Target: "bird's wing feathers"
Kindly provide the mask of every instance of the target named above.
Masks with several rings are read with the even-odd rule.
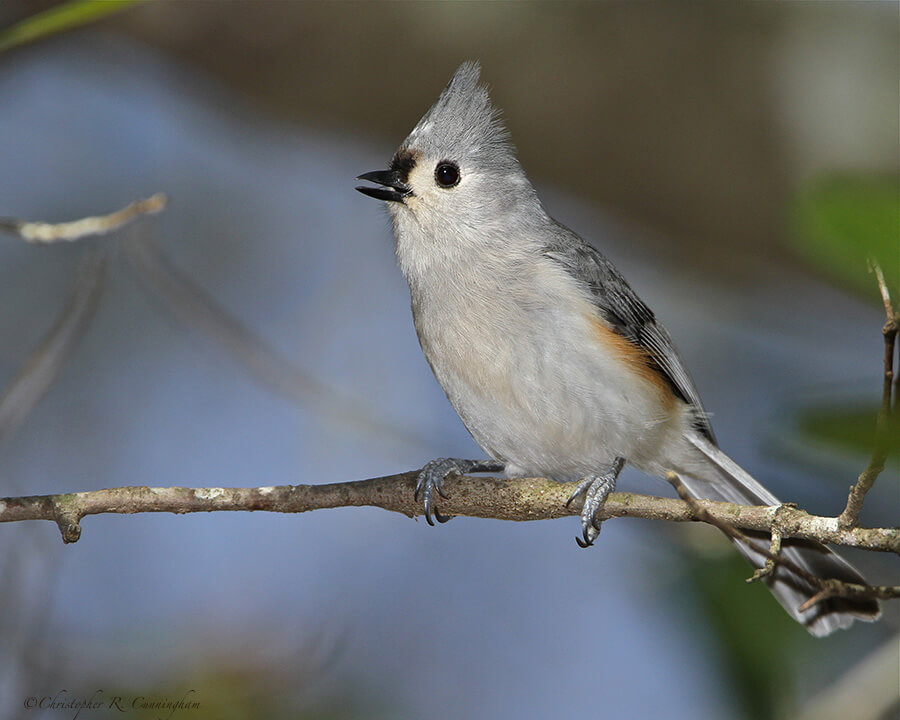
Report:
[[[575,278],[586,285],[598,310],[614,331],[644,350],[651,364],[664,378],[675,394],[694,409],[694,424],[697,430],[715,444],[713,432],[698,393],[667,331],[656,320],[653,312],[637,295],[624,278],[607,258],[568,229],[560,226],[566,236],[563,241],[549,245],[543,254],[561,264]]]

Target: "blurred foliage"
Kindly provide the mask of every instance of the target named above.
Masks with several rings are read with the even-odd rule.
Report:
[[[704,534],[698,551],[686,554],[683,592],[693,596],[698,604],[697,615],[707,623],[721,658],[723,672],[741,706],[745,717],[756,719],[786,718],[793,713],[795,670],[799,653],[812,650],[814,640],[784,612],[762,583],[745,584],[752,570],[737,552],[717,553]],[[877,283],[869,267],[870,260],[879,263],[895,304],[900,298],[900,178],[892,176],[861,176],[841,175],[821,179],[804,187],[797,196],[793,217],[794,224],[793,241],[796,251],[813,267],[827,274],[833,281],[882,305]],[[795,428],[801,438],[855,456],[872,452],[878,407],[858,402],[806,408],[797,414]],[[872,389],[881,387],[881,343],[877,335],[880,325],[872,327]],[[891,455],[900,452],[900,429],[892,428],[889,434]]]
[[[900,299],[900,178],[895,176],[841,175],[824,178],[807,185],[798,195],[794,215],[795,227],[794,246],[810,264],[828,274],[834,281],[881,304],[881,299],[875,278],[868,267],[871,260],[881,266],[894,303]],[[878,407],[863,407],[856,404],[808,409],[797,417],[797,427],[802,437],[849,454],[867,454],[872,451]],[[873,333],[873,387],[877,387],[874,375],[880,358],[880,347]],[[889,435],[891,441],[890,452],[894,456],[900,448],[900,432],[894,430]]]
[[[0,32],[0,52],[61,32],[98,20],[118,12],[144,0],[71,0],[34,15]]]
[[[833,449],[850,453],[867,455],[872,452],[878,407],[851,406],[839,407],[831,407],[814,408],[801,412],[796,423],[802,438],[824,443]],[[896,462],[900,447],[900,423],[894,418],[893,425],[888,434],[889,454]]]
[[[883,270],[888,287],[896,301],[900,288],[900,178],[893,176],[864,176],[842,175],[822,179],[808,185],[799,192],[794,210],[794,245],[804,259],[842,285],[862,293],[868,298],[880,298],[876,282],[868,267],[869,260],[876,260]]]
[[[697,602],[696,614],[706,623],[717,644],[713,651],[720,656],[723,679],[732,687],[735,704],[742,708],[744,717],[756,720],[788,717],[794,709],[795,668],[799,651],[813,642],[807,632],[787,614],[761,582],[747,584],[746,579],[753,573],[750,564],[734,550],[724,549],[726,540],[711,548],[707,543],[711,529],[694,527],[693,532],[704,532],[699,539],[702,549],[684,554],[684,588],[678,588]]]

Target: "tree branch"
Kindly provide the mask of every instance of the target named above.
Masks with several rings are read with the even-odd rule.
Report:
[[[123,487],[67,494],[1,498],[0,503],[0,523],[30,520],[52,520],[58,524],[65,542],[76,542],[81,535],[80,520],[87,515],[110,513],[166,512],[255,511],[299,513],[320,509],[359,506],[377,507],[413,517],[421,513],[421,505],[413,497],[418,470],[394,475],[342,483],[249,488]],[[792,506],[745,506],[727,502],[697,501],[695,507],[683,500],[626,493],[612,493],[601,511],[601,518],[630,517],[680,522],[701,521],[725,524],[734,528],[771,533],[774,527],[784,538],[796,537],[883,552],[900,553],[900,528],[841,528],[834,517],[815,516]],[[560,518],[580,514],[580,500],[564,505],[577,483],[560,483],[542,478],[512,479],[468,476],[448,479],[444,487],[448,497],[442,500],[442,512],[452,515],[520,521]]]

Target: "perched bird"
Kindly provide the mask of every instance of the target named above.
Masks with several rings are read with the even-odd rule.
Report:
[[[416,493],[423,496],[426,520],[445,520],[436,507],[443,480],[452,473],[503,472],[510,477],[544,476],[559,481],[580,480],[572,499],[584,495],[581,546],[591,546],[601,528],[596,516],[626,462],[653,476],[677,472],[690,496],[753,505],[776,505],[780,501],[719,449],[695,387],[667,331],[607,258],[547,214],[519,163],[485,88],[479,84],[480,65],[468,62],[461,65],[439,97],[395,153],[388,170],[364,173],[357,178],[373,184],[356,189],[387,204],[393,226],[398,261],[410,287],[413,319],[422,350],[447,397],[489,460],[437,459],[421,470]],[[787,611],[817,636],[847,627],[857,618],[874,621],[881,611],[876,600],[831,598],[801,613],[799,606],[817,592],[811,584],[781,565],[764,580]],[[781,556],[816,576],[863,583],[863,578],[851,565],[820,543],[785,539]],[[736,547],[758,567],[766,558],[739,538]]]

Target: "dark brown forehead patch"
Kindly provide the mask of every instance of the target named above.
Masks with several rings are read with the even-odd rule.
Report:
[[[400,148],[394,156],[390,165],[390,170],[400,172],[400,178],[404,183],[408,181],[408,176],[422,156],[421,152],[405,148]]]

